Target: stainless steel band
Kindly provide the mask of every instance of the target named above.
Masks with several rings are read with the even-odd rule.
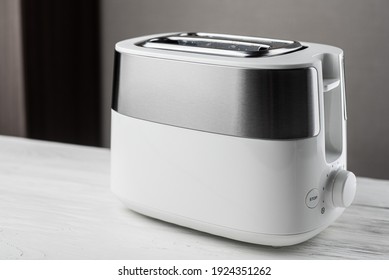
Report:
[[[249,69],[188,62],[131,55],[116,52],[112,109],[122,114],[132,117],[159,123],[197,130],[240,137],[263,139],[292,139],[312,137],[319,133],[319,115],[317,71],[313,67],[297,69],[274,70],[262,69]]]

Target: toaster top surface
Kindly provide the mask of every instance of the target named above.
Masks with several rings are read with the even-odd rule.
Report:
[[[298,41],[291,41],[274,39],[232,35],[216,34],[212,33],[190,32],[184,32],[171,35],[155,37],[139,43],[136,45],[148,48],[204,54],[238,57],[257,57],[281,55],[287,53],[297,51],[304,48]]]
[[[251,68],[274,69],[301,68],[312,66],[321,60],[315,56],[325,53],[336,53],[341,54],[342,50],[336,47],[327,45],[296,41],[232,35],[196,32],[176,32],[172,33],[157,34],[128,39],[117,43],[115,47],[117,52],[157,58],[178,60],[190,62],[221,65],[226,66]]]

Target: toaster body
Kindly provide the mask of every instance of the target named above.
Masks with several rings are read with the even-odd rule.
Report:
[[[135,211],[161,220],[232,239],[263,245],[282,246],[300,243],[316,235],[336,220],[351,203],[355,195],[356,177],[346,169],[346,109],[344,83],[343,52],[338,48],[318,44],[262,38],[201,33],[169,33],[136,38],[120,42],[116,45],[111,138],[111,189],[126,206]]]

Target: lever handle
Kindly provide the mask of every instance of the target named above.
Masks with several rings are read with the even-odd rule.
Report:
[[[334,89],[340,85],[340,79],[323,79],[323,92],[326,92],[330,91]]]

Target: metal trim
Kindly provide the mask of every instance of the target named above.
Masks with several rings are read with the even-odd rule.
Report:
[[[314,67],[295,69],[253,69],[213,65],[165,59],[161,59],[125,54],[119,54],[120,58],[115,60],[115,80],[112,108],[122,114],[136,118],[191,129],[234,136],[261,139],[278,139],[282,140],[312,137],[317,135],[320,129],[319,118],[318,83],[317,71]]]

